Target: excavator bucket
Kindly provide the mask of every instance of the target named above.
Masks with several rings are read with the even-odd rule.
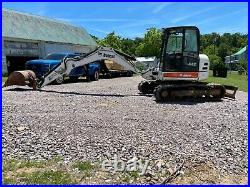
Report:
[[[15,71],[11,73],[8,77],[8,78],[4,84],[3,87],[5,87],[13,85],[17,85],[24,86],[28,85],[28,86],[33,88],[35,91],[37,87],[36,80],[36,75],[33,71],[29,70],[24,70],[26,71]]]
[[[238,87],[231,86],[225,85],[224,86],[226,90],[225,94],[225,98],[226,97],[235,99],[236,92],[238,89]]]

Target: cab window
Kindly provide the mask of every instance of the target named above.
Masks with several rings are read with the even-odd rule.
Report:
[[[185,42],[184,51],[187,52],[198,52],[197,45],[198,47],[197,38],[197,34],[195,30],[189,30],[191,29],[185,31]]]
[[[182,51],[182,47],[183,33],[179,32],[181,33],[175,32],[177,33],[171,33],[169,36],[167,45],[166,49],[166,53],[181,53]]]

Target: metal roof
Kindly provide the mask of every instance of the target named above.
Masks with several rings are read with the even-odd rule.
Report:
[[[77,27],[66,23],[51,19],[40,16],[33,15],[12,10],[6,9],[2,9],[2,37],[19,38],[21,39],[38,40],[51,42],[66,43],[83,45],[92,46],[97,46],[95,41],[87,32],[84,28]]]
[[[247,51],[247,46],[246,46],[234,54],[233,55],[233,56],[240,55],[246,51]]]

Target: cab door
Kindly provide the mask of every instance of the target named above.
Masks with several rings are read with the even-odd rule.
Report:
[[[161,67],[163,72],[198,72],[199,70],[199,50],[200,46],[199,42],[200,38],[200,34],[198,28],[194,27],[188,27],[184,26],[186,27],[178,27],[168,28],[164,30],[163,39],[162,52],[161,63]]]

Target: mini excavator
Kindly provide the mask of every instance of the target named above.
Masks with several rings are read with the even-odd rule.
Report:
[[[174,27],[163,29],[161,52],[160,57],[156,61],[157,66],[142,72],[138,71],[135,66],[136,59],[126,54],[114,49],[106,47],[99,47],[89,53],[71,58],[64,58],[61,63],[49,71],[41,78],[37,80],[34,73],[29,70],[26,71],[12,72],[4,85],[7,86],[16,84],[19,85],[25,85],[19,81],[14,82],[15,76],[19,76],[18,80],[20,80],[20,75],[23,75],[23,79],[26,83],[28,85],[34,89],[40,89],[62,76],[67,75],[75,68],[81,66],[100,60],[111,60],[124,67],[125,69],[134,73],[140,73],[145,80],[138,84],[138,90],[143,94],[154,94],[157,102],[172,100],[177,99],[190,98],[216,99],[217,100],[225,97],[234,98],[238,88],[236,87],[217,84],[211,84],[204,81],[209,78],[209,60],[208,56],[204,54],[200,54],[200,32],[198,28],[194,26],[183,26],[179,27]]]

